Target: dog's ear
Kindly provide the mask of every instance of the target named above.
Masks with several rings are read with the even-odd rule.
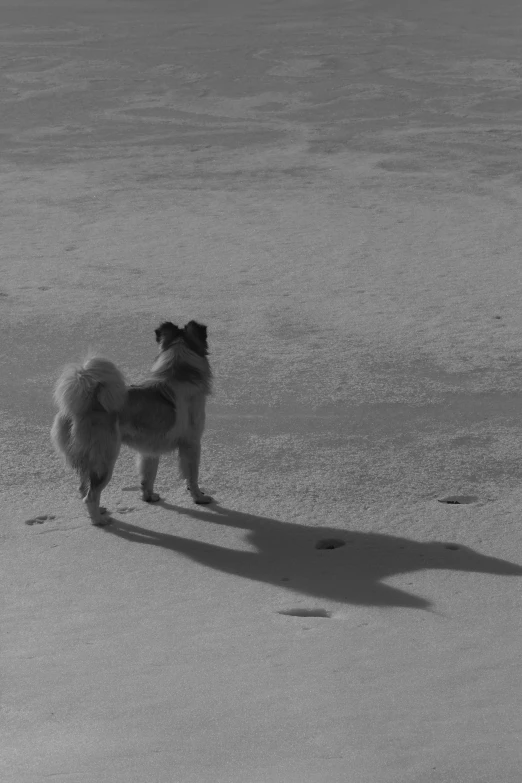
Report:
[[[204,356],[208,354],[207,330],[206,326],[192,320],[184,326],[185,333],[189,340],[196,347],[196,351]]]
[[[173,340],[182,332],[177,326],[170,322],[164,322],[155,330],[156,342],[160,343],[164,347],[173,342]]]

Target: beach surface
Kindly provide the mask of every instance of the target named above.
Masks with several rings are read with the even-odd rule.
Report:
[[[0,776],[5,783],[487,783],[521,783],[521,648],[522,247],[522,8],[516,0],[432,2],[300,0],[45,0],[0,0],[0,395],[2,672]],[[164,319],[182,325],[193,318],[208,325],[215,391],[208,405],[201,469],[201,486],[216,499],[210,507],[195,506],[179,480],[174,458],[162,459],[157,485],[163,501],[151,506],[141,502],[133,455],[124,449],[103,499],[115,521],[105,529],[91,527],[72,476],[51,448],[52,388],[62,365],[96,349],[118,364],[132,383],[145,376],[156,355],[154,330]]]

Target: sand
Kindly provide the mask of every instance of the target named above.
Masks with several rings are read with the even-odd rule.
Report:
[[[522,10],[515,0],[394,1],[108,0],[0,0],[1,385],[2,651],[2,780],[8,783],[149,783],[520,783],[520,617],[521,383],[522,104],[520,100]],[[90,526],[71,475],[51,449],[52,386],[61,365],[95,347],[117,363],[132,381],[143,377],[155,357],[154,328],[165,318],[181,324],[194,318],[207,324],[216,383],[208,411],[200,480],[217,502],[206,508],[194,506],[177,476],[174,459],[163,459],[157,483],[164,501],[151,507],[140,501],[132,454],[124,450],[104,499],[115,520],[106,530]]]

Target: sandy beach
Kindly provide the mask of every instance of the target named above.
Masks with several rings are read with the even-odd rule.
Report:
[[[522,171],[522,7],[513,0],[434,2],[295,0],[66,0],[0,0],[0,317],[2,677],[2,780],[8,783],[359,783],[519,783],[521,763],[520,615],[521,589]],[[131,383],[145,376],[157,353],[153,330],[165,319],[182,325],[192,318],[207,324],[216,391],[208,404],[200,483],[217,501],[207,508],[193,505],[178,476],[174,459],[162,459],[158,479],[159,505],[142,503],[132,453],[124,449],[104,498],[115,522],[103,530],[90,526],[73,478],[51,447],[52,388],[61,366],[95,349],[117,363]],[[342,546],[321,548],[331,538]]]

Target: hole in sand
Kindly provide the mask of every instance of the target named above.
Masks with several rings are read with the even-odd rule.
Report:
[[[316,549],[330,549],[328,550],[335,549],[341,547],[345,545],[345,541],[341,539],[330,538],[328,539],[322,539],[318,540],[315,546]]]
[[[464,495],[462,496],[449,496],[445,498],[439,499],[438,498],[438,502],[448,504],[454,505],[461,504],[470,504],[475,502],[479,499],[475,496],[470,496]]]
[[[331,613],[323,609],[305,609],[295,608],[297,609],[284,610],[278,611],[279,614],[288,616],[303,617],[331,618]]]

